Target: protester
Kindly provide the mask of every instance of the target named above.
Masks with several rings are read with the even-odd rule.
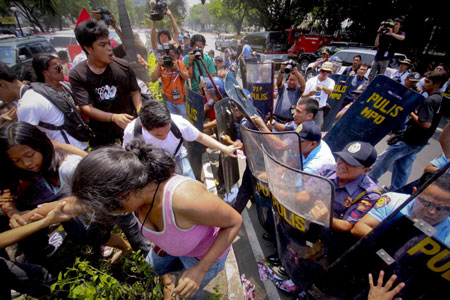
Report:
[[[428,187],[406,206],[400,212],[413,219],[420,219],[426,222],[438,231],[433,236],[445,244],[450,247],[450,173],[444,173],[431,183]],[[383,195],[371,210],[361,219],[356,223],[352,230],[352,234],[360,238],[366,235],[388,217],[412,195],[393,192],[390,192]],[[423,185],[430,176],[422,176],[419,186]],[[417,187],[413,187],[413,194],[417,192]]]
[[[324,109],[326,105],[328,97],[333,91],[335,83],[334,80],[328,77],[331,73],[333,68],[333,63],[326,61],[328,62],[323,63],[320,69],[320,74],[310,79],[306,82],[306,86],[302,96],[304,98],[313,96],[319,103],[319,111],[316,116],[315,119],[316,124],[321,128],[323,123],[323,115]]]
[[[95,147],[114,143],[117,139],[121,139],[123,135],[123,130],[129,122],[131,122],[143,103],[136,77],[128,62],[114,57],[108,36],[109,32],[103,21],[88,20],[79,24],[75,30],[77,41],[88,55],[88,59],[75,66],[70,72],[70,77],[75,103],[80,106],[80,110],[90,119],[89,124],[95,134],[95,139],[90,139],[90,146]]]
[[[58,55],[61,65],[63,68],[62,73],[63,71],[64,79],[65,81],[68,81],[68,77],[70,69],[72,68],[72,65],[69,61],[69,56],[67,51],[63,50],[59,51],[58,50]],[[67,76],[67,80],[66,79]]]
[[[153,51],[157,59],[162,54],[158,50],[158,44],[161,46],[166,43],[173,44],[176,48],[178,45],[178,41],[179,31],[178,26],[174,17],[170,9],[167,9],[165,13],[168,16],[170,20],[173,31],[173,37],[176,37],[177,40],[174,39],[173,40],[168,30],[159,30],[157,34],[156,25],[156,21],[152,19],[151,38],[151,42]]]
[[[183,141],[190,142],[196,141],[207,147],[218,149],[228,155],[235,157],[236,148],[233,146],[225,146],[207,135],[198,131],[189,121],[175,114],[171,114],[165,106],[159,102],[155,101],[150,101],[144,105],[139,114],[139,118],[131,122],[126,128],[124,133],[123,144],[125,148],[135,137],[141,136],[145,143],[151,145],[159,147],[164,150],[175,159],[180,174],[195,179],[194,175],[187,156],[187,152],[184,146],[182,145]]]
[[[311,98],[302,98],[298,99],[293,116],[294,120],[285,124],[277,122],[274,119],[272,122],[268,121],[267,124],[267,128],[261,127],[260,130],[265,131],[269,131],[273,129],[277,131],[292,131],[296,130],[301,131],[302,127],[300,125],[305,122],[313,121],[318,111],[318,103],[316,99],[309,97]]]
[[[193,50],[187,55],[183,59],[185,66],[189,68],[189,72],[191,76],[192,91],[199,92],[199,85],[201,78],[207,77],[208,75],[203,65],[200,60],[202,58],[209,73],[213,76],[217,73],[213,62],[210,56],[206,55],[203,51],[206,44],[205,36],[197,34],[192,36],[191,41],[191,47]],[[195,57],[194,52],[196,49],[200,50],[202,55],[199,57]]]
[[[214,107],[215,103],[222,99],[222,97],[226,97],[225,85],[223,79],[219,77],[213,77],[214,83],[211,80],[207,80],[204,91],[205,97],[205,101],[204,108],[206,119],[205,117],[205,122],[203,127],[205,132],[209,133],[211,129],[215,128],[217,125],[216,117]],[[218,93],[214,85],[218,88]]]
[[[286,121],[292,121],[291,107],[296,104],[305,89],[306,83],[304,78],[297,69],[295,66],[289,74],[285,83],[282,82],[284,72],[286,68],[286,63],[281,63],[280,71],[277,77],[278,98],[275,105],[274,114],[275,115]]]
[[[87,209],[96,211],[97,216],[113,213],[132,212],[141,224],[141,233],[156,245],[146,258],[158,275],[184,270],[173,292],[187,298],[200,299],[204,287],[223,269],[228,250],[238,232],[241,225],[241,218],[237,212],[217,197],[207,191],[204,185],[191,179],[174,174],[175,163],[165,152],[159,149],[133,142],[126,150],[112,147],[95,150],[81,161],[74,175],[72,191],[78,203]],[[171,284],[169,279],[164,281],[169,288]],[[91,197],[93,193],[98,196]]]
[[[186,119],[187,119],[187,113],[185,99],[185,91],[184,82],[190,78],[190,75],[183,62],[179,61],[178,58],[177,53],[174,46],[166,44],[169,50],[165,50],[166,52],[165,57],[159,57],[154,71],[151,77],[151,81],[156,82],[161,77],[163,97],[168,108],[171,113],[180,115]],[[170,62],[165,61],[168,57],[169,55],[170,59]]]
[[[344,75],[355,76],[360,66],[361,61],[362,59],[360,55],[355,55],[357,56],[354,56],[352,61],[352,65],[347,67],[343,72],[342,75]]]
[[[222,70],[226,70],[226,68],[224,66],[223,58],[220,56],[218,56],[214,58],[214,61],[215,67],[217,71],[218,72]]]
[[[372,171],[369,175],[375,182],[386,172],[391,165],[393,165],[391,183],[391,187],[385,187],[386,190],[396,190],[406,184],[412,169],[416,156],[425,146],[434,133],[439,123],[441,116],[439,110],[442,100],[440,89],[448,77],[446,71],[434,71],[426,76],[423,88],[430,96],[424,102],[420,104],[416,111],[410,114],[411,119],[408,121],[406,130],[401,140],[392,145],[381,154],[373,166]]]
[[[384,272],[382,269],[379,274],[378,280],[376,285],[374,285],[373,280],[373,276],[369,273],[368,277],[369,279],[369,284],[370,288],[367,300],[383,300],[402,299],[400,298],[393,298],[405,287],[405,283],[402,282],[397,285],[391,290],[391,288],[397,279],[397,275],[393,274],[389,279],[383,287],[383,282]]]
[[[426,76],[425,76],[417,83],[417,87],[418,87],[422,94],[425,98],[428,97],[428,93],[423,90],[423,86]],[[447,73],[449,72],[445,69],[444,64],[440,64],[433,69],[436,71],[446,71]],[[448,85],[448,81],[441,87],[440,92],[443,93],[446,91]]]
[[[0,104],[0,127],[12,122],[17,121],[17,114],[16,116],[17,108],[15,104],[1,101]]]
[[[377,35],[375,41],[375,45],[378,49],[373,62],[371,68],[369,75],[369,83],[378,74],[384,74],[389,63],[392,58],[400,45],[401,41],[405,40],[405,33],[400,30],[403,21],[402,18],[397,18],[393,21],[388,19],[386,22],[387,27],[382,25],[378,28]],[[390,22],[394,22],[394,26],[390,28]]]

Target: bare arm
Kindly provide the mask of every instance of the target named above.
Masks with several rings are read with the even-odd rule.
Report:
[[[450,157],[450,123],[448,123],[444,128],[442,132],[439,137],[439,141],[445,156],[448,158]]]
[[[278,89],[281,89],[282,87],[283,81],[282,83],[283,78],[283,74],[285,69],[286,64],[285,66],[284,62],[283,64],[281,64],[280,70],[278,75],[277,78],[276,84]]]
[[[93,106],[92,104],[90,104],[86,105],[80,106],[81,111],[87,116],[98,121],[105,122],[113,122],[117,125],[122,128],[125,128],[127,124],[133,120],[133,116],[126,114],[115,114],[107,112],[105,112],[94,107]]]
[[[51,142],[55,148],[57,148],[69,153],[74,154],[79,156],[84,157],[88,154],[87,152],[77,147],[70,144],[67,144],[51,140]]]
[[[234,145],[226,146],[214,139],[207,135],[201,132],[196,140],[196,141],[206,146],[206,147],[213,148],[217,149],[226,154],[233,157],[237,157],[235,153],[237,149]]]
[[[179,35],[179,29],[175,19],[173,15],[169,9],[168,9],[166,13],[170,19],[173,30],[173,41],[178,45],[179,43],[179,39],[178,41]]]
[[[153,72],[151,76],[151,80],[152,82],[156,82],[158,80],[161,67],[162,63],[162,57],[159,57],[157,63]]]
[[[432,123],[430,122],[421,122],[420,123],[419,118],[415,113],[411,112],[410,115],[411,119],[415,122],[421,127],[426,129],[431,127]]]
[[[353,224],[345,220],[334,218],[333,219],[332,226],[332,230],[336,231],[343,232],[351,231],[353,227]]]
[[[157,48],[157,40],[156,25],[156,21],[152,20],[151,37],[151,42],[153,50],[156,50]]]
[[[297,78],[299,82],[300,87],[300,91],[303,92],[305,90],[306,84],[305,78],[301,75],[297,68],[296,67],[291,70],[295,73],[294,74]]]
[[[218,197],[208,192],[205,187],[200,182],[190,181],[179,186],[174,194],[173,201],[174,214],[176,219],[180,217],[193,225],[195,224],[200,225],[220,228],[219,232],[214,242],[208,251],[198,263],[184,272],[178,282],[178,284],[174,291],[183,297],[192,297],[199,287],[206,273],[210,268],[232,243],[238,233],[242,223],[242,218],[238,213]]]
[[[183,68],[181,68],[179,64],[181,63],[184,67],[184,63],[179,61],[180,60],[177,60],[175,66],[177,67],[177,71],[179,72],[182,79],[185,80],[189,80],[190,78],[190,73],[186,70],[185,72]]]
[[[140,90],[136,90],[138,91],[133,91],[129,94],[131,94],[132,101],[135,108],[137,112],[139,112],[142,106],[142,96]]]
[[[355,224],[351,231],[352,235],[356,237],[361,238],[365,236],[366,235],[377,226],[380,222],[372,216],[371,215],[367,213]]]

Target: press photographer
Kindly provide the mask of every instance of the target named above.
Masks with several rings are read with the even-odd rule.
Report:
[[[150,13],[150,17],[152,21],[151,38],[152,47],[157,58],[159,57],[158,44],[161,46],[166,43],[174,44],[176,48],[178,45],[179,30],[175,19],[172,13],[168,8],[168,4],[166,0],[160,0],[156,1],[151,1],[152,10]],[[157,34],[156,26],[156,22],[161,21],[164,17],[166,14],[170,19],[173,31],[173,35],[174,39],[173,40],[168,30],[160,29]]]
[[[183,61],[186,66],[189,67],[189,71],[191,76],[191,85],[193,91],[198,92],[199,90],[199,84],[202,77],[208,77],[207,71],[205,69],[200,59],[202,59],[206,67],[211,75],[213,76],[217,73],[213,62],[211,58],[207,55],[203,51],[206,44],[205,36],[197,34],[192,36],[191,41],[191,48],[193,49],[189,54],[184,57]]]
[[[160,54],[155,70],[152,74],[151,80],[154,82],[161,78],[162,83],[163,97],[170,112],[174,114],[178,114],[187,119],[186,105],[184,99],[185,96],[184,81],[189,79],[190,75],[184,64],[178,60],[178,54],[174,45],[166,43],[162,45],[163,50]]]
[[[376,75],[380,74],[384,74],[388,65],[394,54],[398,50],[401,41],[405,40],[405,33],[400,30],[403,19],[401,18],[397,18],[393,20],[389,19],[387,21],[383,21],[378,29],[377,34],[375,41],[375,47],[378,47],[378,49],[370,71],[369,78],[370,82]]]
[[[113,15],[108,9],[102,7],[91,11],[91,14],[92,18],[97,20],[98,21],[103,20],[107,26],[111,26],[115,31],[119,37],[123,44],[123,36],[120,28],[117,26],[116,21]],[[112,46],[117,46],[117,44]]]

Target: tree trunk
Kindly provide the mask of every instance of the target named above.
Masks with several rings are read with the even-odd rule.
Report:
[[[136,50],[134,42],[134,38],[129,17],[128,14],[125,3],[125,0],[118,0],[118,9],[121,29],[122,31],[122,42],[125,47],[126,53],[125,59],[129,62],[137,77],[138,78],[145,82],[149,82],[150,80],[144,66],[138,63]]]

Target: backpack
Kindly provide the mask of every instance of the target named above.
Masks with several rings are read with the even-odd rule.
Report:
[[[173,157],[175,157],[181,146],[184,140],[181,133],[179,129],[173,120],[171,120],[171,128],[170,130],[175,137],[180,140],[173,155]],[[135,121],[133,133],[134,137],[142,137],[141,131],[142,127],[142,124],[140,119],[138,116]]]
[[[31,88],[44,97],[59,109],[64,114],[64,121],[63,125],[58,126],[41,121],[39,122],[38,126],[51,130],[59,130],[67,144],[70,144],[66,132],[79,141],[85,142],[96,136],[92,130],[84,120],[76,107],[71,95],[71,89],[69,85],[61,81],[60,83],[64,91],[58,91],[49,85],[41,82],[32,82],[29,87],[25,87],[26,89]]]

